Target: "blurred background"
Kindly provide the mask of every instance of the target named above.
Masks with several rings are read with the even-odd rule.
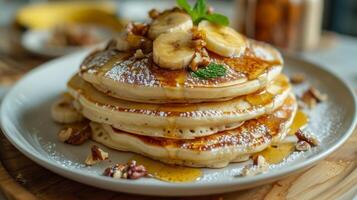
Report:
[[[172,0],[136,0],[98,1],[78,1],[32,0],[0,0],[0,85],[11,85],[27,71],[40,64],[54,58],[103,43],[120,32],[129,20],[144,21],[148,19],[148,11],[154,7],[159,10],[172,7],[176,2]],[[206,0],[218,12],[224,14],[230,18],[230,25],[249,37],[273,44],[286,54],[292,54],[322,65],[344,77],[350,82],[357,85],[357,67],[353,60],[357,53],[357,0]]]

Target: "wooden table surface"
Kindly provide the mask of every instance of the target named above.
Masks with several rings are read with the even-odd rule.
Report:
[[[337,151],[326,159],[302,173],[296,174],[271,184],[268,184],[252,189],[225,194],[199,197],[183,197],[175,199],[222,199],[227,200],[250,199],[353,199],[357,194],[357,130],[352,137]],[[0,188],[8,199],[24,200],[39,199],[86,199],[165,199],[169,198],[165,198],[146,196],[138,196],[108,191],[95,188],[72,181],[55,174],[34,163],[14,148],[4,136],[0,134],[1,145],[0,146]],[[20,33],[12,30],[4,29],[0,29],[0,86],[9,86],[12,84],[26,72],[39,64],[50,59],[31,54],[25,51],[18,42]]]

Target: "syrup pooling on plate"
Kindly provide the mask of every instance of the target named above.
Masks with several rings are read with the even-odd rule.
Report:
[[[158,161],[155,161],[138,155],[131,158],[131,160],[135,160],[139,165],[144,165],[149,174],[158,179],[169,182],[190,182],[197,181],[202,175],[202,171],[199,169],[179,166],[164,164]]]
[[[307,115],[303,111],[299,110],[298,110],[295,116],[292,124],[288,133],[290,135],[294,135],[298,130],[299,129],[304,128],[308,123],[309,119]]]
[[[281,143],[272,145],[267,148],[261,152],[260,152],[255,155],[262,155],[266,160],[269,164],[277,164],[281,162],[291,154],[295,149],[295,143],[287,142],[289,143]]]

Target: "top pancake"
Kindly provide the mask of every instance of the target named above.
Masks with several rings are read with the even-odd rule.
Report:
[[[216,63],[223,64],[227,70],[226,76],[205,80],[198,78],[192,76],[190,71],[186,69],[178,70],[169,70],[158,67],[152,60],[152,53],[146,54],[144,58],[138,59],[133,56],[133,53],[121,52],[111,49],[98,50],[89,55],[80,66],[80,74],[83,79],[93,84],[94,87],[110,96],[131,101],[154,103],[187,103],[209,101],[220,101],[230,99],[234,97],[247,94],[252,93],[264,87],[281,72],[283,60],[279,52],[274,48],[266,44],[251,40],[247,40],[248,45],[243,55],[239,57],[235,58],[222,57],[211,52],[208,52],[211,59]]]

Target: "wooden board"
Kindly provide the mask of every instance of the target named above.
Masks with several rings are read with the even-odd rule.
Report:
[[[227,194],[198,197],[182,197],[176,199],[229,200],[252,199],[302,199],[306,200],[311,199],[350,199],[357,195],[357,130],[353,135],[341,148],[326,159],[320,162],[305,172],[291,176],[274,183],[243,191],[239,191]],[[113,192],[95,188],[65,178],[51,172],[36,164],[27,158],[12,146],[8,140],[1,133],[0,157],[2,164],[0,167],[0,188],[7,197],[11,200],[31,200],[35,199],[52,200],[97,200],[135,199],[139,200],[156,199],[173,199],[171,198],[144,196],[140,196]]]

